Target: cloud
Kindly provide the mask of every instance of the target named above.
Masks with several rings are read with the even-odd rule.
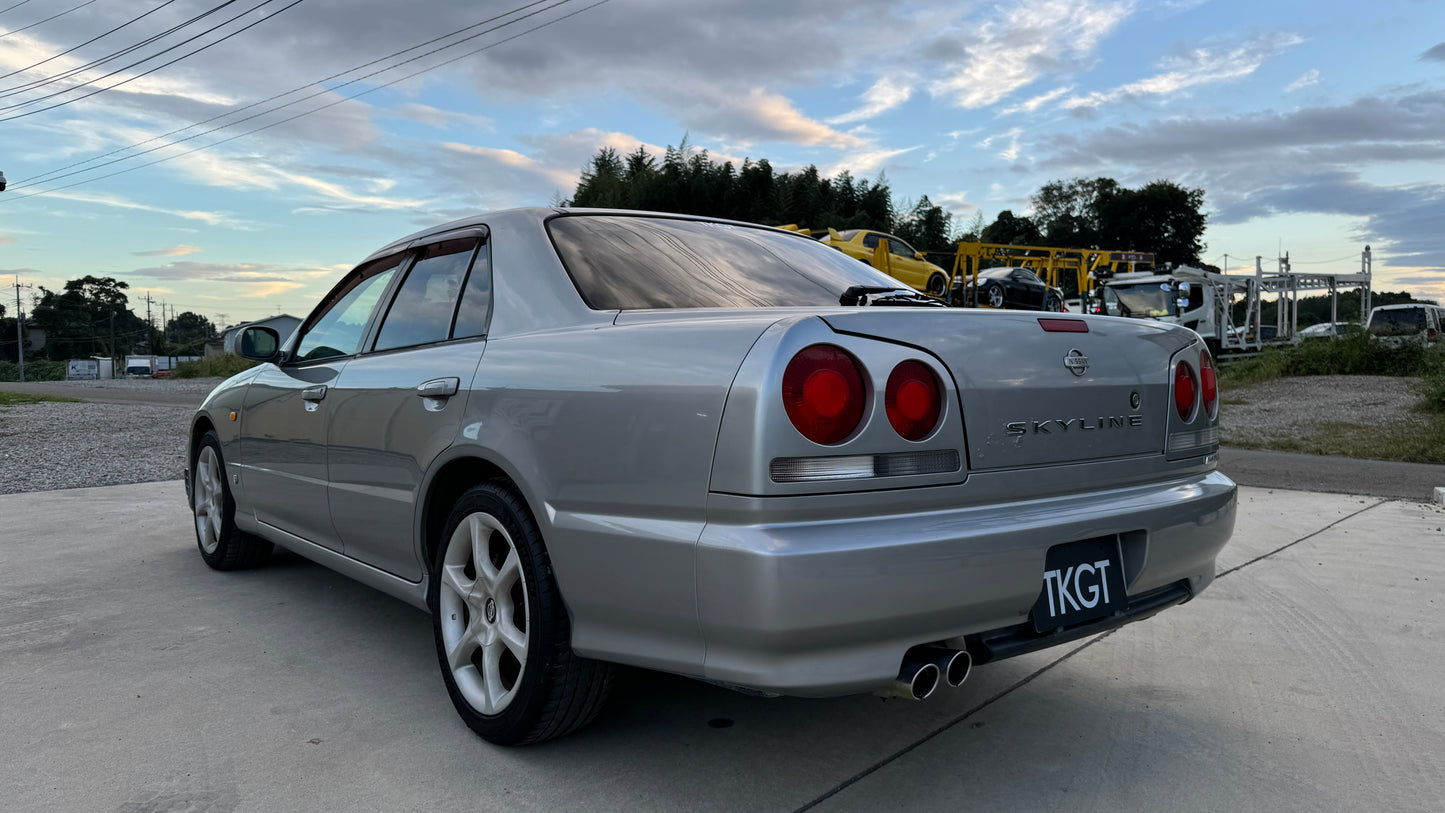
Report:
[[[130,210],[145,211],[173,216],[184,219],[200,221],[212,226],[227,225],[234,222],[226,215],[219,212],[196,210],[171,209],[139,203],[114,195],[99,193],[68,191],[58,191],[47,194],[52,198]]]
[[[133,252],[133,256],[154,257],[171,257],[184,256],[203,251],[202,249],[191,245],[181,244],[167,248],[145,251]]]
[[[1354,237],[1389,252],[1390,262],[1445,274],[1445,196],[1445,183],[1387,183],[1370,180],[1364,173],[1394,164],[1405,166],[1426,162],[1445,162],[1445,90],[1364,97],[1345,104],[1302,108],[1285,113],[1271,111],[1217,118],[1175,118],[1134,125],[1106,127],[1083,136],[1063,135],[1035,142],[1048,155],[1038,162],[1041,167],[1079,175],[1108,174],[1127,184],[1147,182],[1163,175],[1183,184],[1208,189],[1211,226],[1228,225],[1283,214],[1325,214],[1354,218],[1359,224]]]
[[[1285,93],[1291,93],[1313,85],[1317,84],[1321,73],[1316,69],[1311,69],[1287,86],[1284,90]]]
[[[1043,106],[1067,94],[1073,90],[1072,86],[1064,86],[1036,96],[1016,105],[1011,106],[1000,111],[1000,115],[1009,115],[1022,112],[1034,112]]]
[[[1192,87],[1237,79],[1252,74],[1265,62],[1304,40],[1298,36],[1287,32],[1264,35],[1236,48],[1221,52],[1203,48],[1197,48],[1163,61],[1164,72],[1108,90],[1069,98],[1062,103],[1063,109],[1093,108],[1147,95],[1171,95]]]
[[[431,106],[417,103],[404,103],[388,111],[392,115],[424,124],[439,129],[450,129],[456,127],[464,127],[487,133],[496,132],[496,125],[492,119],[482,116],[471,115],[439,109]]]
[[[577,183],[578,175],[575,171],[571,172],[544,166],[534,159],[513,150],[493,148],[449,142],[442,144],[443,148],[454,153],[482,158],[487,162],[508,169],[531,175],[558,187],[571,188]]]
[[[846,155],[838,161],[820,168],[819,173],[825,177],[833,177],[845,170],[857,177],[866,176],[881,168],[885,163],[893,158],[915,151],[918,146],[895,149],[869,149]]]
[[[223,287],[234,296],[245,299],[262,298],[295,290],[304,287],[308,281],[336,276],[337,270],[333,267],[291,267],[262,263],[243,263],[231,264],[182,261],[155,267],[138,268],[127,273],[126,277],[139,277],[176,282],[203,283]]]
[[[1445,61],[1445,41],[1432,47],[1423,53],[1419,58],[1422,60]]]
[[[934,96],[948,98],[958,107],[971,109],[989,106],[1072,60],[1080,60],[1092,53],[1100,40],[1125,20],[1134,10],[1134,2],[1095,2],[1091,0],[1030,0],[1013,6],[1000,18],[979,24],[965,20],[960,23],[968,32],[953,32],[954,43],[936,43],[932,53],[945,54],[952,48],[961,48],[964,56],[961,64],[945,68],[946,76],[932,83],[930,89]]]
[[[902,105],[910,99],[912,94],[911,81],[904,77],[890,77],[886,76],[877,80],[862,96],[863,106],[848,113],[828,119],[826,123],[834,125],[844,124],[871,119],[887,111]]]
[[[15,239],[11,237],[3,235],[0,235],[0,245],[7,245],[15,243]]]

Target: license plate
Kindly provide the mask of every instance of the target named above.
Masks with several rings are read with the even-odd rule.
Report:
[[[1127,607],[1127,598],[1116,537],[1110,536],[1053,546],[1047,551],[1042,589],[1031,613],[1036,631],[1043,632],[1102,618]]]

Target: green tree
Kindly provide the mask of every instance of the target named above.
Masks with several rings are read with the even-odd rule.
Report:
[[[1029,216],[1015,216],[1010,209],[1001,211],[993,222],[983,229],[981,234],[982,242],[988,243],[1018,245],[1039,245],[1042,241],[1040,229]]]
[[[1101,201],[1102,239],[1108,243],[1100,248],[1154,252],[1158,263],[1180,265],[1198,265],[1204,248],[1202,238],[1207,218],[1202,210],[1205,194],[1203,189],[1189,189],[1166,180],[1157,180],[1137,190],[1121,189]]]
[[[950,243],[952,228],[952,215],[933,203],[924,194],[895,227],[893,232],[919,250],[938,252],[946,250]]]
[[[57,360],[95,355],[119,356],[132,352],[138,343],[144,345],[150,341],[150,328],[128,308],[127,283],[110,277],[87,276],[66,282],[64,288],[59,292],[40,287],[31,315],[37,325],[46,331],[45,351],[49,358]]]
[[[1092,179],[1077,178],[1067,181],[1058,180],[1047,183],[1030,199],[1033,213],[1032,217],[1049,245],[1072,248],[1103,247],[1104,237],[1103,208],[1121,189],[1114,179],[1100,177]]]
[[[175,355],[199,355],[203,353],[205,343],[218,335],[216,327],[209,319],[189,311],[178,314],[166,323],[165,334]]]

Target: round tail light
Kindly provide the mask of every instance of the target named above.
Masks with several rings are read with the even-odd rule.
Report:
[[[865,397],[863,378],[858,364],[850,354],[836,346],[819,344],[810,346],[798,352],[788,364],[783,375],[782,394],[787,415],[797,430],[805,437],[818,444],[831,445],[842,441],[854,432],[863,417]]]
[[[1174,398],[1177,412],[1181,420],[1188,422],[1193,416],[1196,392],[1195,375],[1191,366],[1186,361],[1180,361],[1176,366],[1174,381]]]
[[[942,393],[937,377],[927,365],[915,360],[908,360],[897,365],[889,376],[885,392],[885,407],[890,424],[901,437],[911,441],[921,440],[929,435],[937,425],[942,405]]]
[[[1210,352],[1206,349],[1201,352],[1200,363],[1201,399],[1206,416],[1211,420],[1216,418],[1218,411],[1218,393],[1216,372]]]

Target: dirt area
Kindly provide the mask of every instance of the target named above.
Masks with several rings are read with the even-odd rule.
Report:
[[[1423,426],[1430,419],[1412,409],[1419,399],[1420,378],[1375,376],[1308,376],[1278,379],[1247,387],[1225,390],[1222,394],[1221,419],[1221,438],[1224,445],[1265,446],[1283,439],[1304,437],[1328,425],[1353,424],[1367,430],[1378,427]]]

